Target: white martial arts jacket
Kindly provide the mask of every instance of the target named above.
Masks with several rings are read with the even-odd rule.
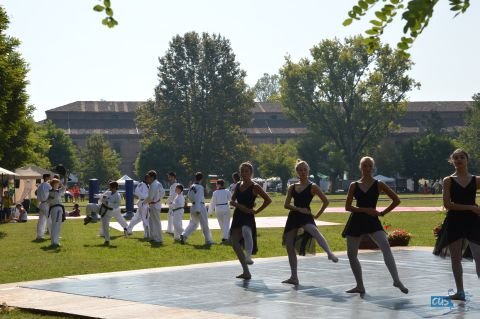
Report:
[[[229,209],[229,203],[231,199],[232,195],[232,193],[227,189],[222,188],[217,190],[213,192],[211,200],[209,206],[208,213],[211,214],[216,210],[221,211],[228,211]]]
[[[149,188],[149,192],[147,198],[144,200],[156,209],[161,211],[161,200],[165,194],[165,191],[163,187],[159,181],[155,179],[150,185]]]
[[[187,195],[189,200],[192,202],[191,212],[201,212],[206,213],[205,202],[204,192],[204,188],[201,184],[194,183],[190,188]]]

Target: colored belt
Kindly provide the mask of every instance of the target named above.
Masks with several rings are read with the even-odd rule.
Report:
[[[196,203],[197,202],[192,202],[192,205],[195,205]],[[202,204],[206,204],[204,202],[200,202]]]
[[[216,204],[216,206],[219,206],[228,205],[228,203],[224,203],[220,204]]]
[[[179,210],[184,209],[184,207],[178,207],[174,209],[171,211],[175,211]]]

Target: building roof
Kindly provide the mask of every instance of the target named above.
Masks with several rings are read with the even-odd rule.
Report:
[[[59,107],[48,110],[45,112],[135,112],[138,107],[145,103],[145,101],[77,101]],[[431,111],[448,112],[463,112],[471,105],[472,101],[417,101],[415,102],[408,102],[408,112],[427,112]],[[260,102],[256,102],[252,113],[283,113],[282,105],[280,103]]]
[[[48,112],[135,112],[137,108],[141,105],[145,103],[145,101],[78,101],[45,111]]]

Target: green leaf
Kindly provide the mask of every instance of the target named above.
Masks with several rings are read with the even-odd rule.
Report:
[[[399,42],[397,45],[398,48],[403,51],[408,50],[409,47],[407,43],[403,42]]]
[[[371,20],[370,23],[376,26],[382,27],[381,26],[383,25],[381,21],[375,20]]]
[[[108,6],[105,10],[106,14],[110,17],[114,16],[113,15],[113,10],[109,7]]]
[[[110,8],[111,6],[111,1],[109,0],[104,0],[104,4],[106,8]]]
[[[347,26],[351,24],[353,21],[353,19],[351,18],[349,18],[345,20],[344,19],[343,26]]]
[[[359,6],[354,6],[352,9],[355,14],[362,14],[363,11],[362,10]]]
[[[386,15],[382,12],[379,11],[375,12],[376,17],[383,21],[386,21],[387,20]]]
[[[108,22],[108,18],[104,18],[102,21],[102,24],[108,26],[109,20]]]
[[[361,0],[358,2],[358,7],[359,5],[362,9],[366,10],[368,9],[368,5],[365,1]]]
[[[367,0],[365,1],[369,4],[373,4],[377,2],[376,0]]]
[[[105,8],[104,7],[100,5],[95,5],[97,6],[94,6],[93,10],[98,12],[102,12]]]

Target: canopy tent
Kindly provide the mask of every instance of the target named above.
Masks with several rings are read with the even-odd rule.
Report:
[[[14,176],[17,175],[17,174],[6,169],[0,167],[0,175]]]
[[[396,180],[395,178],[387,177],[382,175],[381,175],[374,176],[375,179],[383,182],[395,190],[396,188]]]
[[[126,180],[134,180],[127,175],[123,175],[121,178],[116,181],[119,185],[124,185]],[[135,181],[134,182],[135,184]]]
[[[19,182],[14,184],[16,189],[15,194],[15,202],[19,203],[26,199],[36,198],[35,193],[37,188],[37,184],[41,183],[41,180],[44,174],[49,174],[53,176],[55,173],[46,169],[33,165],[22,167],[15,170],[16,175],[15,178]]]

